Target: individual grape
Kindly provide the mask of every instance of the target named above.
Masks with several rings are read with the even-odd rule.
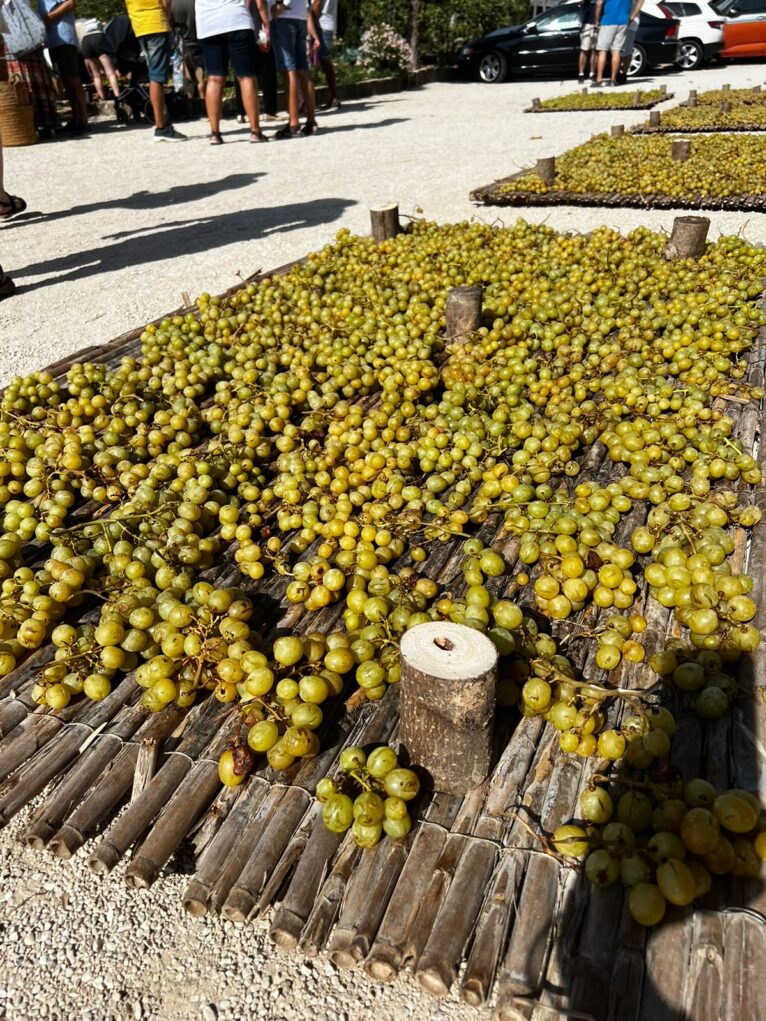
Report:
[[[689,810],[685,815],[681,824],[680,835],[685,847],[694,854],[705,855],[714,851],[718,844],[720,836],[720,827],[716,816],[706,809],[698,807]]]
[[[593,885],[602,886],[608,886],[616,882],[620,875],[620,868],[618,860],[605,849],[595,849],[589,854],[585,861],[585,875]]]
[[[387,816],[383,819],[382,826],[385,833],[393,839],[403,839],[410,831],[412,824],[411,818],[408,814],[400,818],[392,818]]]
[[[345,773],[364,768],[366,764],[366,754],[361,748],[355,747],[349,747],[342,750],[339,760],[340,767]]]
[[[378,823],[382,822],[385,813],[384,800],[380,795],[372,791],[365,791],[355,799],[353,807],[353,814],[355,819],[365,826],[372,826]]]
[[[572,857],[582,858],[588,853],[590,846],[586,831],[579,826],[568,824],[558,827],[554,832],[552,838],[553,845],[558,853]]]
[[[342,793],[335,793],[327,797],[324,803],[322,811],[322,817],[325,827],[332,832],[337,833],[345,832],[352,824],[354,820],[353,809],[353,803],[350,797]]]
[[[681,906],[691,903],[696,894],[696,884],[694,876],[687,865],[682,861],[674,859],[669,859],[658,866],[656,876],[657,884],[662,894],[667,900],[676,905]]]
[[[386,773],[383,779],[384,789],[387,796],[400,798],[406,802],[416,797],[420,789],[420,782],[416,773],[410,769],[398,767]]]
[[[586,820],[598,824],[607,823],[613,814],[613,805],[611,797],[605,789],[598,787],[592,790],[584,790],[580,797],[580,808],[583,816]]]
[[[367,769],[371,775],[377,779],[383,778],[397,766],[397,756],[393,749],[388,746],[381,746],[372,750],[367,758],[366,765]]]
[[[628,900],[628,908],[632,917],[638,924],[649,927],[658,924],[664,916],[666,909],[666,900],[659,886],[651,883],[639,882],[631,890]]]
[[[358,819],[354,819],[351,829],[353,840],[359,847],[366,848],[374,847],[380,840],[383,833],[383,826],[380,822],[370,825],[365,824]]]
[[[746,833],[754,828],[758,819],[758,811],[748,799],[740,794],[732,791],[727,791],[715,798],[712,808],[712,812],[722,827],[733,833]]]

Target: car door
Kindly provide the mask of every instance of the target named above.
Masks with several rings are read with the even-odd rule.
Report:
[[[754,57],[766,55],[766,0],[736,0],[722,12],[726,18],[724,29],[724,43],[721,55],[725,57]]]
[[[579,48],[580,20],[579,5],[566,5],[546,12],[530,23],[517,51],[520,67],[544,70],[574,66]]]

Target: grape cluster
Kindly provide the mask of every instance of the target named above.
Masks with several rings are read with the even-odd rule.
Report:
[[[322,805],[322,820],[327,829],[335,833],[344,833],[350,829],[354,842],[363,849],[375,846],[385,834],[394,839],[404,839],[412,825],[407,803],[417,796],[421,785],[414,770],[399,765],[397,754],[391,746],[383,745],[372,749],[368,754],[361,748],[352,746],[344,749],[339,760],[339,774],[335,777],[326,777],[319,781],[316,792],[317,798]]]
[[[686,782],[677,779],[663,783],[634,785],[614,799],[605,787],[592,784],[580,797],[581,824],[569,822],[555,830],[551,843],[558,853],[583,859],[586,878],[595,886],[609,886],[620,880],[629,887],[628,908],[635,921],[644,926],[654,926],[663,919],[668,903],[683,907],[708,892],[715,876],[731,875],[745,879],[757,879],[766,856],[766,815],[752,793],[736,789],[719,791],[703,778]]]

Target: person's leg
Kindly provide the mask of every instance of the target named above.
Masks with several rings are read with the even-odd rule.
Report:
[[[5,221],[22,212],[26,209],[26,204],[23,199],[12,195],[5,190],[3,172],[2,138],[0,136],[0,222]]]
[[[611,50],[611,80],[612,84],[616,84],[622,58],[621,49]]]
[[[102,102],[106,101],[106,93],[103,86],[100,63],[92,58],[84,57],[85,64],[94,86],[98,99]]]
[[[240,30],[227,33],[228,50],[232,68],[241,93],[242,103],[250,128],[252,141],[260,140],[261,134],[258,111],[258,96],[255,78],[257,63],[257,49],[253,32],[248,30]]]
[[[72,123],[76,128],[81,129],[87,127],[87,103],[79,72],[79,57],[77,47],[70,45],[51,47],[49,51],[54,65],[62,81],[67,99],[70,105],[72,116]]]
[[[120,87],[117,72],[114,64],[110,56],[106,54],[102,54],[99,58],[99,62],[109,82],[114,97],[117,98],[120,94]]]
[[[300,83],[299,80],[299,74],[296,70],[286,71],[287,86],[288,114],[290,127],[295,131],[299,128]]]
[[[296,94],[299,90],[303,97],[303,103],[306,116],[306,125],[311,129],[316,126],[315,111],[315,96],[313,83],[310,77],[307,52],[308,34],[306,22],[296,20],[294,32],[295,38],[294,54],[296,85]],[[291,110],[291,125],[294,123]]]
[[[606,66],[607,51],[600,50],[598,53],[598,59],[596,77],[596,84],[601,84]]]
[[[164,97],[164,87],[169,76],[170,64],[170,50],[169,37],[165,33],[140,36],[139,41],[145,57],[149,79],[149,93],[155,126],[155,130],[163,131],[168,125],[168,119]]]
[[[278,109],[277,70],[273,50],[271,48],[264,56],[260,78],[259,79],[263,94],[263,106],[266,113],[273,117],[277,117]]]
[[[212,134],[220,134],[220,119],[222,107],[222,98],[226,78],[216,75],[209,75],[205,92],[205,106]]]
[[[239,79],[242,95],[242,100],[252,135],[261,135],[259,117],[258,94],[254,77],[244,77]]]

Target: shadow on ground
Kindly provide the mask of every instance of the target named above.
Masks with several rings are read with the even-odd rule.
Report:
[[[339,218],[355,201],[350,199],[326,198],[307,202],[287,204],[276,208],[240,210],[216,216],[205,216],[147,227],[108,236],[107,240],[116,242],[30,264],[13,270],[14,279],[18,281],[28,277],[51,275],[51,279],[34,284],[35,289],[54,283],[116,272],[128,267],[181,258],[225,246],[237,241],[247,241],[293,230],[328,224]],[[19,292],[33,288],[21,286]]]

